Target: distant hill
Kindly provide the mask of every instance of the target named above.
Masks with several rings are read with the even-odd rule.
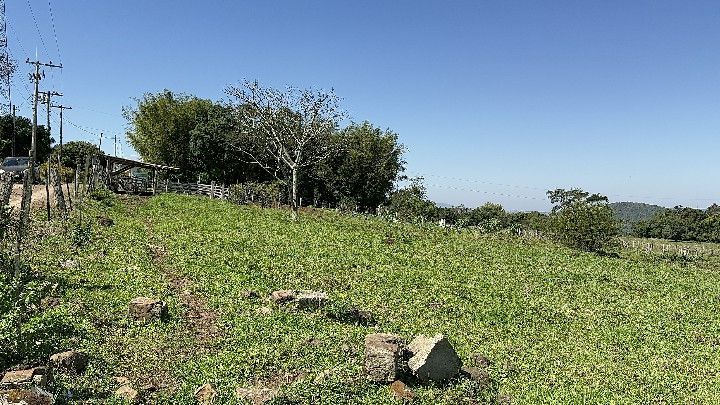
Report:
[[[653,217],[656,213],[668,209],[657,205],[633,202],[617,202],[609,204],[615,213],[616,217],[622,221],[624,231],[629,233],[632,228],[632,225],[637,222],[643,220],[647,220]]]

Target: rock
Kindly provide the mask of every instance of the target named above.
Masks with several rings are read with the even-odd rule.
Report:
[[[194,395],[198,403],[198,404],[205,405],[212,404],[217,394],[216,390],[214,388],[211,384],[207,383],[198,388],[194,393]]]
[[[325,293],[306,290],[301,290],[297,291],[293,290],[278,290],[271,293],[270,299],[277,304],[295,303],[299,309],[315,309],[323,306],[328,302],[328,298]]]
[[[314,309],[319,308],[327,304],[328,300],[327,294],[322,292],[306,291],[298,291],[295,295],[295,301],[299,309]]]
[[[49,372],[45,367],[36,367],[34,368],[7,372],[0,381],[0,389],[13,388],[29,388],[32,386],[36,386],[41,388],[45,388],[51,379]]]
[[[476,353],[472,355],[471,354],[471,359],[475,362],[476,366],[483,368],[485,368],[489,367],[492,363],[492,361],[482,354]]]
[[[268,315],[272,313],[272,309],[268,307],[261,307],[256,310],[256,312],[259,314],[264,315]]]
[[[260,297],[260,295],[258,292],[251,290],[247,290],[242,293],[242,297],[246,299],[256,299]]]
[[[385,333],[366,334],[365,341],[365,351],[364,368],[369,380],[380,383],[389,383],[395,381],[398,376],[402,371],[404,358],[404,341],[399,336]]]
[[[130,384],[130,380],[128,378],[121,376],[117,376],[113,378],[113,380],[115,383],[115,385],[119,387],[124,385],[128,385]]]
[[[277,304],[281,304],[295,300],[295,292],[291,290],[279,290],[271,293],[270,299]]]
[[[114,221],[111,219],[107,217],[99,216],[97,216],[98,223],[102,226],[107,227],[114,225]]]
[[[394,396],[397,398],[405,400],[411,400],[416,396],[411,389],[409,389],[405,383],[399,380],[395,380],[390,386],[390,389]]]
[[[236,398],[239,400],[243,400],[248,401],[255,405],[260,405],[270,401],[274,399],[277,394],[277,390],[266,388],[244,388],[238,387],[236,390]]]
[[[490,379],[489,375],[487,371],[476,367],[468,367],[466,366],[461,368],[461,374],[470,379],[474,381],[484,385],[488,383]]]
[[[81,374],[86,369],[88,362],[87,356],[83,353],[73,350],[55,354],[50,357],[50,362],[53,368],[67,371],[76,374]]]
[[[462,362],[447,338],[442,335],[437,335],[433,337],[428,337],[421,335],[415,338],[408,346],[411,356],[408,362],[408,367],[417,378],[423,382],[441,382],[457,376],[462,365]]]
[[[123,385],[115,391],[115,396],[116,396],[128,402],[133,403],[139,403],[139,395],[138,391],[134,389],[128,384],[125,385]]]
[[[164,302],[156,299],[144,297],[137,297],[130,302],[129,307],[129,313],[133,319],[147,322],[150,321],[163,319],[167,314],[167,304]]]
[[[29,389],[12,389],[4,391],[0,390],[0,405],[51,405],[55,402],[52,394],[38,387],[33,387]]]

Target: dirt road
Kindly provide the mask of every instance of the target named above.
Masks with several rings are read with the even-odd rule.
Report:
[[[44,206],[47,200],[46,190],[44,183],[39,185],[33,185],[32,204],[34,206]],[[10,206],[20,209],[19,208],[21,204],[22,196],[22,184],[14,184],[10,200]],[[54,196],[55,194],[53,188],[54,187],[50,187],[50,200],[54,205]],[[63,190],[66,191],[65,187],[63,184]]]

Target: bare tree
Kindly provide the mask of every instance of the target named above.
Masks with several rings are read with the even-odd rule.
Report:
[[[339,98],[332,89],[328,91],[288,87],[285,91],[262,86],[256,81],[245,81],[241,85],[228,87],[225,92],[234,99],[233,105],[239,125],[241,137],[236,145],[247,158],[248,162],[259,165],[276,178],[282,169],[287,169],[291,176],[293,219],[297,219],[298,205],[298,176],[302,168],[315,164],[329,157],[336,149],[336,145],[331,138],[344,115],[339,106]]]

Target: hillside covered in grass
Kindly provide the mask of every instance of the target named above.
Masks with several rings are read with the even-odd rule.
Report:
[[[410,339],[417,334],[446,334],[466,364],[486,368],[490,380],[483,384],[461,378],[444,386],[412,386],[417,403],[615,403],[680,402],[711,403],[720,401],[720,340],[720,273],[701,264],[605,257],[573,251],[547,242],[388,222],[374,218],[344,216],[330,211],[302,212],[299,223],[289,221],[287,212],[188,196],[164,195],[144,200],[129,199],[92,208],[92,215],[112,220],[95,221],[86,244],[77,245],[61,229],[39,231],[29,264],[43,277],[57,285],[50,294],[60,298],[57,305],[38,312],[24,333],[36,333],[38,345],[25,360],[30,365],[59,350],[76,349],[87,353],[91,362],[82,376],[57,375],[61,403],[114,403],[115,377],[126,377],[149,403],[194,403],[194,389],[209,382],[219,391],[216,403],[240,403],[235,390],[265,389],[276,393],[272,403],[396,403],[387,386],[368,383],[363,372],[363,338],[370,332],[392,332]],[[318,311],[293,311],[268,302],[270,292],[285,289],[326,291],[331,305]],[[128,319],[128,302],[139,295],[166,300],[170,312],[167,321],[140,325]],[[332,316],[352,308],[371,312],[375,322],[366,325]]]

